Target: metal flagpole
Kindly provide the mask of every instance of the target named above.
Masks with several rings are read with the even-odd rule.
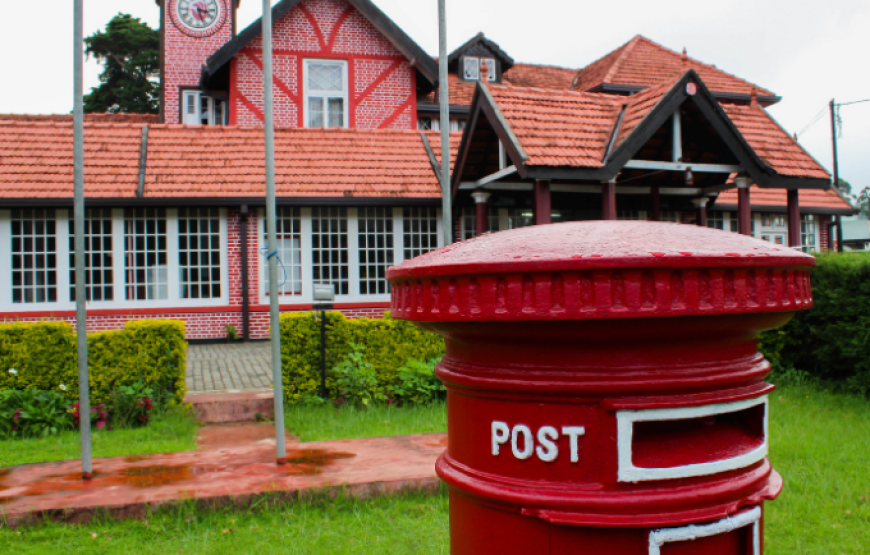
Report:
[[[82,475],[84,480],[92,479],[91,424],[90,417],[86,307],[84,228],[85,221],[84,204],[84,150],[83,83],[83,0],[74,0],[74,127],[73,132],[75,264],[76,324],[78,371],[80,436],[82,456]]]
[[[450,169],[450,136],[448,67],[447,60],[446,13],[445,0],[439,0],[438,4],[439,16],[439,70],[440,104],[441,159],[441,176],[442,204],[444,235],[444,246],[453,243],[452,209]]]
[[[271,360],[273,380],[274,408],[276,443],[276,462],[280,465],[286,462],[283,401],[282,363],[280,341],[279,296],[278,285],[277,232],[276,207],[273,98],[272,30],[271,0],[263,0],[262,33],[263,37],[264,109],[266,184],[266,215],[268,239],[268,264],[269,280]]]

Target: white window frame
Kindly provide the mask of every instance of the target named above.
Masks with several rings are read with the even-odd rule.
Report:
[[[681,527],[652,530],[648,538],[648,555],[660,555],[662,544],[694,540],[714,536],[731,532],[752,525],[752,555],[761,555],[760,529],[761,509],[758,505],[748,510],[715,522],[707,524],[694,524]]]
[[[309,123],[309,98],[313,96],[324,98],[324,128],[328,128],[328,98],[342,98],[344,103],[342,128],[348,128],[350,117],[348,65],[346,60],[322,59],[309,59],[307,58],[303,60],[303,108],[304,128],[310,128]],[[340,65],[342,68],[342,76],[344,88],[341,94],[331,91],[311,91],[309,87],[309,66],[312,64],[327,64]]]
[[[335,303],[382,303],[390,301],[390,294],[380,294],[364,295],[360,294],[358,211],[357,207],[347,207],[348,251],[348,295],[335,295]],[[301,263],[302,295],[283,295],[280,300],[281,306],[308,305],[313,304],[312,223],[312,209],[304,206],[301,210]],[[402,206],[392,206],[394,265],[404,261],[404,219]],[[261,232],[257,239],[263,246],[267,244],[267,234],[265,210],[259,209],[258,214]],[[443,226],[440,207],[436,210],[437,234],[437,248],[443,247]],[[258,279],[258,295],[260,304],[269,304],[265,279]],[[258,276],[265,276],[268,269],[267,256],[261,255],[257,266]]]
[[[632,410],[621,410],[616,413],[617,427],[618,482],[635,483],[645,481],[676,479],[711,475],[747,467],[763,459],[768,453],[769,404],[767,395],[735,402],[690,407]],[[634,424],[640,422],[683,420],[732,413],[752,408],[757,406],[764,406],[762,444],[751,451],[738,456],[709,462],[670,467],[656,468],[640,467],[634,466],[632,451]]]
[[[124,231],[124,208],[114,208],[112,212],[114,301],[87,301],[88,309],[112,310],[117,309],[156,308],[178,309],[202,307],[216,307],[229,305],[229,283],[227,213],[225,208],[220,208],[221,274],[221,297],[208,299],[181,299],[180,294],[180,278],[178,250],[178,209],[170,208],[166,209],[167,229],[167,252],[168,298],[163,300],[126,300],[126,265]],[[69,232],[67,222],[71,215],[71,210],[55,209],[57,252],[56,260],[57,282],[57,302],[12,304],[11,235],[11,209],[0,210],[0,283],[0,312],[14,312],[24,316],[32,312],[59,311],[74,311],[77,304],[70,299]]]
[[[203,125],[203,116],[201,108],[203,98],[208,101],[207,115],[208,121],[207,125],[228,125],[228,102],[224,99],[209,95],[199,90],[183,90],[182,94],[181,107],[180,111],[182,119],[182,123],[188,125]],[[216,116],[216,108],[218,104],[223,104],[222,117],[222,121],[217,121]],[[191,97],[193,100],[196,113],[191,115],[188,111],[188,107]]]

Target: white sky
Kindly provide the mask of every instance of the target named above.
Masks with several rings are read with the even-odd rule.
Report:
[[[870,99],[870,72],[867,60],[870,48],[870,2],[863,0],[732,0],[713,2],[694,0],[622,0],[618,2],[592,2],[581,0],[447,0],[449,51],[482,31],[517,61],[581,68],[639,34],[679,51],[686,46],[690,56],[768,88],[784,98],[769,111],[789,133],[800,132],[834,98],[843,102]],[[72,106],[72,0],[17,1],[4,0],[4,16],[0,22],[0,75],[5,76],[0,91],[0,113],[70,113]],[[870,102],[841,108],[844,135],[840,140],[840,176],[851,182],[856,191],[870,185]],[[376,4],[429,53],[437,55],[437,0],[375,0]],[[159,25],[159,9],[153,0],[85,0],[85,37],[102,28],[119,11],[139,17],[156,29]],[[826,115],[800,137],[800,141],[826,168],[831,169],[830,122]],[[261,15],[261,1],[243,0],[239,13],[239,31]],[[97,84],[100,67],[91,60],[86,66],[86,91]]]

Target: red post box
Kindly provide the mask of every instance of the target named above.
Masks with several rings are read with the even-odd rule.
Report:
[[[437,463],[438,474],[450,487],[451,554],[456,555],[509,554],[760,555],[762,551],[762,502],[776,497],[783,483],[768,461],[768,395],[774,387],[763,382],[771,367],[757,349],[758,332],[784,325],[797,311],[811,307],[810,274],[815,259],[797,251],[724,231],[668,223],[608,221],[567,223],[523,228],[479,237],[402,263],[389,271],[393,317],[410,320],[445,337],[447,354],[435,372],[448,388],[448,447]]]

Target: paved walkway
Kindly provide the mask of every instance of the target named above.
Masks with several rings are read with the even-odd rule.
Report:
[[[187,359],[186,385],[189,393],[219,392],[228,391],[233,392],[272,389],[270,354],[270,344],[267,340],[258,342],[198,345],[188,345]]]
[[[306,491],[329,493],[336,489],[355,496],[383,495],[408,489],[436,491],[439,485],[434,466],[436,459],[446,446],[446,434],[436,434],[307,443],[299,443],[288,437],[286,466],[275,465],[274,427],[262,424],[203,426],[198,437],[199,451],[142,456],[95,459],[93,481],[82,482],[80,460],[24,465],[0,469],[0,512],[8,526],[36,522],[46,517],[80,523],[104,512],[119,518],[145,516],[148,509],[166,503],[197,501],[208,505],[253,503],[264,495],[278,495],[293,498]]]

